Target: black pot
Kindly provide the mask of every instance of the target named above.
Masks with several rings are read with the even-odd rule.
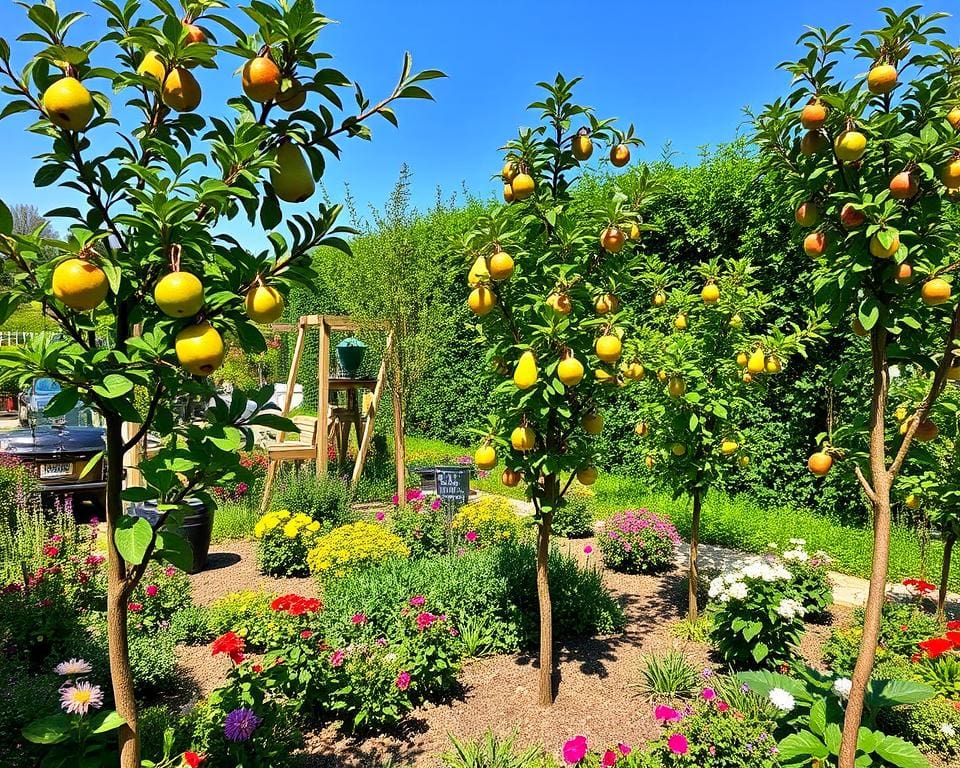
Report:
[[[184,501],[189,508],[182,525],[177,531],[190,544],[193,554],[192,566],[188,572],[192,574],[203,570],[207,563],[213,525],[214,509],[208,509],[201,499],[191,498]],[[152,526],[156,526],[159,516],[156,501],[134,503],[128,511],[129,515],[146,519]]]

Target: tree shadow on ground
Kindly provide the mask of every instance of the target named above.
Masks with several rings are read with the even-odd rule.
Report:
[[[396,728],[371,735],[361,733],[350,735],[332,725],[320,732],[305,734],[305,751],[295,755],[292,764],[296,768],[373,768],[384,766],[416,765],[425,754],[423,747],[418,744],[416,737],[425,733],[429,727],[424,719],[409,715]]]

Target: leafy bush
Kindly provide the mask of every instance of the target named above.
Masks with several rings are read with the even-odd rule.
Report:
[[[802,604],[791,596],[792,574],[780,563],[757,561],[743,564],[712,580],[708,595],[714,606],[712,638],[724,661],[737,669],[777,666],[789,662],[794,653],[804,629],[803,620],[805,610]]]
[[[599,537],[599,542],[604,564],[608,568],[629,573],[649,573],[661,571],[673,565],[676,546],[681,542],[676,529],[670,521],[645,509],[626,511],[616,514],[609,519]]]
[[[128,608],[128,615],[131,628],[140,632],[151,633],[169,629],[171,621],[176,613],[192,605],[192,585],[186,574],[171,566],[164,567],[154,564],[148,570],[132,594]]]
[[[213,520],[213,526],[211,536],[212,542],[247,538],[251,537],[256,523],[260,517],[258,509],[248,501],[240,502],[225,501],[219,502]]]
[[[180,682],[175,653],[175,642],[168,632],[160,632],[153,634],[142,634],[132,631],[129,636],[129,651],[135,691],[139,695],[153,695],[174,690]],[[85,632],[68,637],[60,658],[81,658],[87,660],[95,670],[109,670],[109,658],[105,617],[100,617]]]
[[[287,510],[294,514],[300,513],[320,523],[324,531],[351,521],[347,489],[344,482],[332,473],[318,476],[311,472],[289,473],[279,481],[272,497],[272,508]]]
[[[501,496],[485,495],[475,501],[463,506],[455,516],[451,525],[455,546],[466,548],[479,548],[493,544],[520,541],[526,538],[530,520],[518,515],[509,501]]]
[[[419,489],[409,489],[406,494],[406,504],[402,506],[395,502],[392,516],[393,528],[410,550],[412,557],[419,557],[430,554],[443,554],[449,550],[447,516],[440,497],[432,494],[425,494]]]
[[[32,765],[31,758],[35,755],[36,747],[24,742],[20,730],[36,717],[37,712],[56,710],[58,703],[57,690],[63,679],[51,672],[52,665],[37,675],[24,674],[23,664],[18,660],[0,655],[0,761],[4,765]]]
[[[640,674],[641,680],[636,686],[642,694],[651,697],[658,695],[662,696],[681,697],[689,695],[700,681],[700,676],[681,652],[671,651],[662,656],[651,655],[644,658]]]
[[[807,620],[824,621],[828,615],[828,610],[833,601],[833,593],[827,570],[829,559],[822,551],[811,555],[806,552],[804,539],[790,539],[791,548],[782,552],[780,559],[792,576],[789,593],[804,606]]]
[[[240,466],[249,471],[251,482],[241,481],[225,486],[217,486],[212,489],[214,497],[220,502],[234,503],[245,502],[251,506],[259,502],[269,462],[267,455],[264,451],[255,451],[253,452],[241,452],[239,460]]]
[[[298,621],[287,613],[272,609],[271,605],[276,597],[263,592],[251,591],[243,591],[229,594],[213,602],[207,609],[208,631],[214,635],[220,635],[232,631],[245,640],[252,650],[259,650],[278,647],[299,625]]]
[[[919,703],[911,707],[895,710],[890,718],[891,725],[900,736],[915,744],[923,750],[936,752],[944,756],[960,756],[960,709],[955,701],[950,701],[942,695]]]
[[[315,543],[321,529],[321,523],[302,513],[291,514],[288,510],[267,512],[257,523],[254,528],[254,534],[257,540],[257,561],[260,572],[268,575],[288,577],[308,575],[309,571],[307,564],[307,554]]]
[[[593,519],[589,506],[588,497],[582,493],[569,492],[566,496],[562,505],[555,511],[552,523],[552,530],[554,534],[568,538],[580,538],[589,536],[593,534]]]
[[[210,641],[217,633],[211,629],[211,619],[207,608],[199,605],[192,605],[186,607],[174,614],[171,620],[169,632],[175,643],[191,645],[201,645]]]
[[[172,737],[169,745],[172,756],[190,749],[190,736],[185,730],[182,718],[168,707],[160,705],[145,707],[138,711],[138,731],[141,741],[141,752],[145,758],[159,763],[164,753],[166,739],[169,732]]]
[[[307,560],[311,573],[326,581],[335,578],[340,578],[352,571],[394,558],[407,558],[410,554],[410,550],[400,537],[377,525],[363,521],[359,521],[333,529],[330,533],[318,537],[312,549],[308,552]]]

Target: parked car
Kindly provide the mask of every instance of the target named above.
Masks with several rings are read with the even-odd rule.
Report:
[[[62,390],[59,383],[49,378],[40,378],[33,381],[27,388],[19,394],[18,403],[18,420],[21,427],[27,427],[43,418],[44,410],[54,396]],[[67,423],[69,414],[62,417],[61,423]]]
[[[89,461],[105,447],[105,431],[101,427],[54,425],[42,425],[36,427],[0,433],[0,453],[12,454],[32,469],[39,482],[44,506],[52,506],[54,498],[71,494],[76,511],[83,505],[93,505],[95,515],[105,510],[105,462],[101,460],[83,478],[79,477]]]

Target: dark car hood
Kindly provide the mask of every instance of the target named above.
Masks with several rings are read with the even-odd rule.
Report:
[[[58,427],[40,426],[35,429],[20,429],[0,434],[0,452],[20,455],[70,453],[94,453],[104,449],[104,429],[97,427]]]

